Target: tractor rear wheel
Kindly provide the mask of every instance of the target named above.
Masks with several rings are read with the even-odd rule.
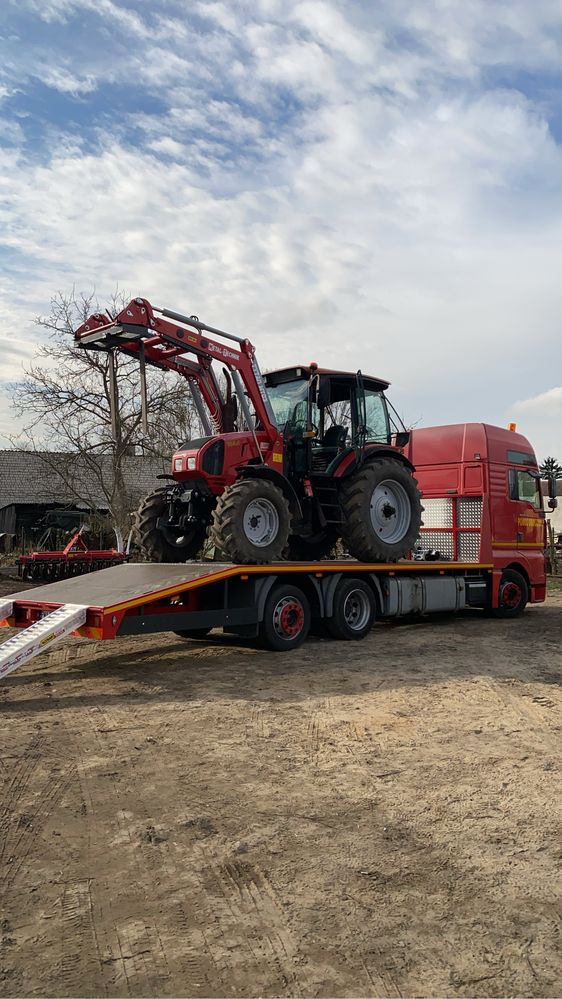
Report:
[[[233,562],[244,564],[264,564],[281,560],[288,541],[291,519],[288,503],[281,490],[269,480],[248,478],[238,480],[226,489],[218,499],[213,515],[211,537],[217,549]]]
[[[422,512],[421,499],[416,480],[403,464],[391,458],[383,458],[370,461],[343,483],[341,494],[341,502],[343,517],[342,538],[352,556],[361,561],[374,562],[393,562],[403,557],[414,547],[419,535]]]
[[[166,495],[168,487],[160,487],[142,501],[135,515],[135,534],[142,553],[148,561],[164,563],[184,562],[196,556],[202,547],[206,534],[206,529],[197,525],[185,531],[158,528],[157,523],[158,518],[165,515],[167,507]]]

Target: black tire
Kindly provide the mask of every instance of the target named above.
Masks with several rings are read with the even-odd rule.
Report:
[[[233,562],[243,564],[264,564],[281,560],[287,545],[290,529],[291,517],[287,500],[279,488],[269,480],[248,478],[238,480],[226,489],[218,500],[213,514],[211,538],[216,548]]]
[[[326,619],[326,628],[331,636],[339,640],[361,640],[371,631],[376,613],[376,607],[375,596],[371,588],[363,580],[356,578],[342,578],[336,588],[334,596],[332,616]]]
[[[186,629],[183,630],[175,631],[174,634],[183,639],[197,639],[201,640],[206,638],[211,630],[210,626],[202,628]]]
[[[284,553],[285,558],[289,561],[296,561],[311,562],[324,560],[332,557],[337,540],[337,535],[323,532],[310,538],[303,537],[295,535],[290,536],[287,548]]]
[[[342,484],[340,498],[343,516],[342,538],[351,555],[360,561],[371,562],[395,562],[413,549],[418,538],[422,519],[421,496],[417,487],[417,481],[405,465],[391,458],[372,459]]]
[[[184,562],[195,557],[201,549],[205,539],[206,531],[205,527],[195,526],[184,534],[178,537],[178,542],[174,544],[174,537],[171,531],[164,532],[157,527],[157,519],[166,513],[166,499],[167,487],[160,487],[142,501],[135,515],[135,535],[142,554],[148,561],[164,563]],[[180,544],[179,537],[183,539]]]
[[[304,642],[310,630],[311,618],[310,605],[304,593],[297,587],[290,584],[275,584],[272,589],[266,601],[263,620],[260,626],[260,637],[263,644],[273,651],[289,651],[298,647]]]
[[[527,582],[521,573],[511,569],[505,569],[502,574],[499,589],[499,606],[492,609],[492,616],[500,618],[513,618],[522,614],[528,601],[529,592]]]

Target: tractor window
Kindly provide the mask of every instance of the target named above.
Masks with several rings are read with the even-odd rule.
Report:
[[[276,386],[268,386],[268,393],[279,429],[283,430],[287,425],[292,426],[306,424],[307,412],[308,381],[302,379],[283,383]]]
[[[519,469],[509,469],[508,473],[509,481],[509,498],[516,500],[523,500],[529,502],[538,510],[542,510],[542,495],[540,489],[540,481],[536,479],[527,472]]]
[[[365,392],[366,416],[366,440],[369,441],[389,443],[390,439],[390,433],[387,408],[383,394],[378,391],[366,389]]]

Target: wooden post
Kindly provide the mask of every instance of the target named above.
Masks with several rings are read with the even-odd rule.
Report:
[[[549,555],[551,567],[551,572],[554,576],[558,571],[558,567],[556,551],[554,530],[551,521],[547,521]]]

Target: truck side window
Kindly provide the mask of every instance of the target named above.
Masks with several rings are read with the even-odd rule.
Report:
[[[540,482],[525,471],[517,469],[508,469],[509,495],[510,499],[528,501],[538,510],[542,509],[542,498],[540,490]]]

